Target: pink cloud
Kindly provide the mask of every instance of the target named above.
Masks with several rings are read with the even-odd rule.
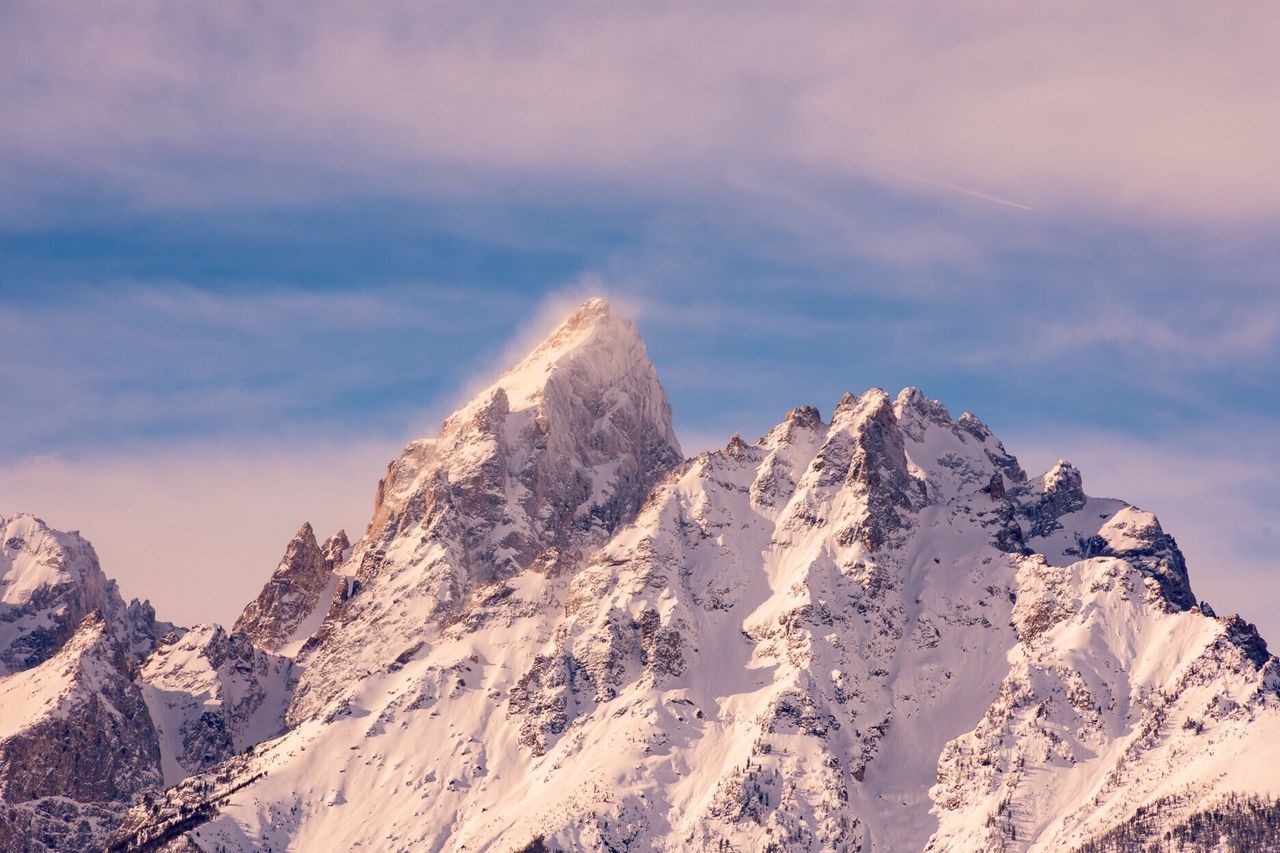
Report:
[[[236,3],[184,8],[111,4],[78,8],[74,16],[46,3],[11,11],[0,40],[7,125],[0,160],[112,182],[146,201],[168,205],[236,195],[295,197],[346,187],[475,191],[478,177],[524,176],[601,180],[672,192],[733,185],[742,176],[834,175],[973,205],[990,196],[1046,212],[1104,211],[1157,218],[1238,221],[1280,213],[1280,176],[1273,164],[1280,128],[1274,97],[1280,85],[1280,8],[1252,2],[1224,10],[1180,1],[1153,11],[1136,5],[880,4],[603,7],[595,4],[494,10],[452,5],[338,4],[303,15]],[[219,170],[220,181],[207,181],[200,167]]]

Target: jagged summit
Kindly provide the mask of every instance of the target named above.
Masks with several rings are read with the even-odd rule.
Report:
[[[128,652],[138,658],[151,651],[157,635],[173,627],[156,621],[150,602],[134,600],[126,604],[120,595],[117,584],[103,573],[92,545],[77,533],[55,530],[35,515],[19,514],[7,519],[0,517],[0,675],[17,672],[38,665],[54,655],[72,635],[83,618],[96,609],[108,620],[115,636]]]
[[[634,323],[616,313],[604,298],[594,297],[587,300],[521,360],[503,372],[490,387],[476,396],[477,400],[487,398],[497,386],[503,388],[511,410],[519,410],[535,402],[544,391],[553,374],[571,367],[581,374],[580,381],[605,386],[615,384],[621,376],[632,370],[652,370],[645,345]]]
[[[605,299],[595,296],[584,303],[525,356],[446,419],[437,436],[412,442],[379,485],[371,531],[385,525],[390,516],[421,492],[427,476],[444,460],[453,482],[464,479],[501,454],[507,467],[516,467],[533,455],[545,456],[538,466],[554,463],[580,469],[597,467],[600,461],[625,453],[633,460],[622,469],[636,467],[647,455],[664,465],[682,456],[672,425],[670,406],[635,324],[615,313]]]

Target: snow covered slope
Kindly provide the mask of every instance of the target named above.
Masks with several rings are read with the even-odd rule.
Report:
[[[247,634],[227,632],[218,625],[199,625],[179,636],[164,638],[140,669],[139,682],[158,735],[165,782],[170,785],[283,731],[291,660],[254,646]]]
[[[1154,838],[1233,796],[1262,827],[1280,795],[1280,667],[1250,626],[1196,604],[1181,553],[1150,512],[1085,495],[1081,473],[1065,462],[1032,479],[975,416],[951,414],[915,389],[844,396],[828,419],[804,406],[751,445],[734,435],[724,450],[681,462],[664,394],[633,325],[592,299],[528,357],[446,420],[438,436],[412,443],[380,484],[372,523],[299,626],[319,626],[298,650],[287,732],[184,781],[151,807],[134,810],[115,836],[122,848],[163,842],[205,849],[519,850],[523,849],[1068,850],[1117,838]]]

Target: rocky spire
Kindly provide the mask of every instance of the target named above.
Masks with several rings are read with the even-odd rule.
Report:
[[[326,541],[323,549],[318,543],[310,523],[304,523],[287,545],[284,556],[256,599],[246,607],[236,622],[232,632],[247,635],[256,647],[276,652],[289,642],[292,634],[315,609],[336,565],[341,561],[343,552],[349,546],[344,532],[340,532]]]
[[[320,547],[326,563],[333,567],[341,564],[350,545],[346,532],[342,529],[328,538]]]
[[[634,323],[618,315],[603,298],[590,298],[526,356],[447,419],[435,439],[412,443],[381,482],[369,536],[383,542],[412,526],[466,515],[462,539],[485,564],[525,567],[546,547],[567,548],[583,537],[598,542],[635,514],[652,484],[683,459],[671,422],[671,408]],[[495,524],[497,514],[507,514],[504,524]]]

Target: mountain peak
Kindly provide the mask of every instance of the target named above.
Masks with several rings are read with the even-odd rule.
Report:
[[[613,314],[613,309],[609,302],[602,297],[593,296],[583,302],[566,321],[566,325],[570,323],[588,324],[598,319],[607,317]]]
[[[541,397],[550,378],[568,367],[597,389],[613,384],[632,370],[652,370],[645,345],[634,324],[614,311],[607,301],[599,297],[593,297],[582,304],[521,360],[507,370],[476,399],[488,399],[499,387],[506,393],[511,411],[519,411],[535,404]]]
[[[290,714],[295,721],[316,714],[351,684],[333,677],[355,647],[376,666],[401,654],[415,626],[460,614],[478,589],[515,578],[532,567],[571,562],[594,550],[636,516],[653,487],[684,459],[671,424],[671,409],[637,329],[601,299],[588,300],[517,364],[446,419],[435,442],[411,444],[378,487],[376,508],[368,529],[347,560],[360,590],[343,599],[304,655],[307,661]],[[405,613],[403,587],[431,591],[411,617]]]
[[[306,522],[288,543],[282,559],[256,599],[247,605],[233,627],[233,632],[247,635],[256,646],[274,652],[289,644],[291,636],[317,606],[329,585],[332,571],[341,560],[348,545],[345,534],[340,531],[320,546],[310,522]]]

